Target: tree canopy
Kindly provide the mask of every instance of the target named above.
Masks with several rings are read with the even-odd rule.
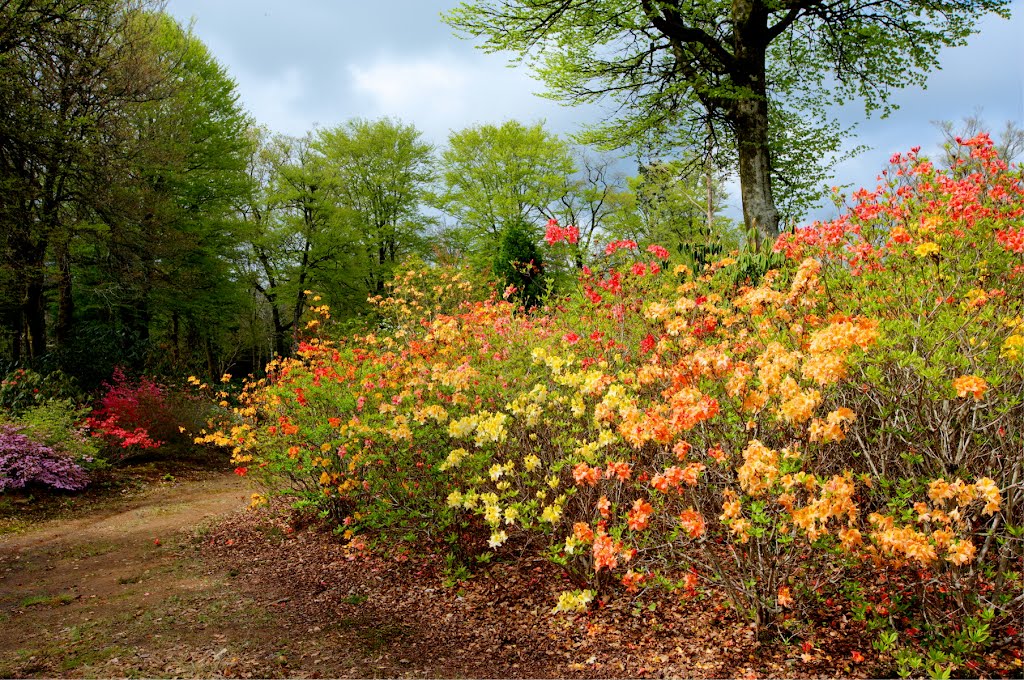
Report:
[[[552,97],[573,104],[609,98],[619,107],[609,121],[590,130],[589,138],[616,147],[663,134],[704,147],[710,135],[727,153],[735,153],[746,225],[767,236],[778,232],[780,217],[773,190],[773,175],[797,139],[818,141],[801,156],[813,158],[816,151],[836,150],[839,130],[826,113],[826,104],[861,99],[868,112],[891,110],[890,93],[908,85],[924,85],[927,73],[936,68],[941,47],[963,44],[986,13],[1008,16],[1008,0],[714,0],[696,3],[679,0],[472,0],[447,13],[446,20],[462,34],[483,40],[484,50],[509,51],[531,64]],[[817,132],[793,135],[794,121]]]

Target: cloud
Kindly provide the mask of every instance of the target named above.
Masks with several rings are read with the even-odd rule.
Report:
[[[535,95],[541,87],[523,69],[508,69],[501,57],[466,59],[449,52],[439,52],[434,54],[401,56],[381,55],[367,62],[348,64],[347,69],[353,100],[350,107],[364,116],[391,116],[413,123],[435,142],[442,143],[450,131],[481,123],[499,123],[511,119],[527,121],[547,120],[551,128],[570,129],[582,118],[580,110],[570,110]]]
[[[259,74],[248,71],[241,71],[234,74],[238,83],[239,93],[247,109],[259,124],[266,125],[273,131],[299,135],[303,133],[311,127],[311,122],[297,112],[302,110],[297,105],[308,88],[307,77],[301,69],[291,67],[274,74]]]
[[[349,71],[355,90],[370,95],[375,101],[377,107],[383,109],[406,109],[427,101],[431,107],[447,110],[458,108],[458,100],[463,95],[470,78],[469,69],[437,60],[418,59],[410,61],[379,61],[368,66],[350,65]]]

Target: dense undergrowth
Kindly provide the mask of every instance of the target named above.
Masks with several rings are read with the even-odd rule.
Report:
[[[97,395],[86,395],[78,389],[74,380],[59,371],[43,374],[19,367],[0,380],[0,493],[17,490],[21,493],[79,492],[116,468],[162,459],[181,460],[185,466],[206,460],[223,462],[223,454],[213,456],[213,450],[200,451],[189,433],[197,431],[209,420],[213,407],[208,400],[185,390],[164,384],[148,376],[131,378],[118,368]]]
[[[845,216],[784,234],[774,246],[782,265],[751,282],[749,260],[726,258],[695,272],[672,262],[666,249],[617,240],[580,273],[576,289],[528,312],[458,269],[413,267],[397,277],[388,296],[374,300],[384,320],[375,334],[331,338],[328,308],[314,306],[298,356],[272,365],[268,377],[248,384],[232,423],[197,440],[231,447],[240,472],[261,471],[271,493],[294,494],[334,518],[345,538],[359,543],[375,535],[447,545],[452,578],[467,577],[474,563],[539,550],[564,567],[579,586],[551,604],[558,611],[583,611],[595,597],[653,589],[675,598],[718,588],[766,634],[799,637],[810,620],[849,612],[877,636],[875,648],[902,675],[979,674],[992,649],[1019,647],[1022,594],[1024,396],[1024,183],[982,136],[963,142],[960,162],[942,171],[914,152],[894,157],[877,191],[859,191]],[[567,229],[549,229],[549,258],[565,257],[573,244]],[[474,540],[483,527],[487,545]]]

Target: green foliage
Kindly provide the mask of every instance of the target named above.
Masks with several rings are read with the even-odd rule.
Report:
[[[427,253],[426,231],[433,221],[422,212],[425,189],[433,177],[432,150],[413,126],[387,119],[368,121],[358,119],[299,138],[267,135],[263,130],[253,135],[256,148],[249,161],[249,173],[258,189],[241,209],[240,242],[234,255],[237,276],[255,291],[268,330],[257,329],[257,335],[271,335],[273,354],[288,355],[300,321],[310,302],[310,289],[320,292],[338,317],[358,326],[367,323],[367,296],[378,296],[406,258]]]
[[[545,291],[544,263],[535,237],[525,224],[514,222],[506,226],[502,234],[500,245],[494,259],[493,270],[494,274],[505,287],[513,287],[512,295],[521,302],[525,310],[537,306]]]
[[[462,257],[483,258],[477,264],[484,265],[497,247],[506,227],[514,223],[540,222],[554,209],[555,202],[567,194],[567,177],[573,172],[574,164],[567,145],[555,135],[545,130],[542,123],[526,125],[513,120],[499,126],[488,124],[453,132],[442,152],[439,165],[443,185],[436,198],[437,205],[455,219],[455,241],[463,247]]]
[[[321,156],[324,171],[323,184],[336,219],[341,224],[348,260],[341,266],[340,277],[347,282],[358,281],[348,307],[354,311],[362,309],[367,295],[382,294],[386,282],[391,280],[399,264],[411,255],[425,253],[425,230],[432,222],[421,211],[426,188],[433,179],[432,147],[421,139],[422,135],[414,126],[387,119],[372,121],[356,119],[335,128],[318,131],[313,147]],[[336,284],[319,287],[334,290],[343,287]],[[347,310],[335,304],[332,308],[344,314]]]
[[[28,409],[45,404],[53,400],[80,403],[83,397],[75,379],[58,370],[44,375],[30,369],[19,368],[11,371],[0,380],[0,407],[13,415],[19,415]]]
[[[849,0],[823,8],[812,0],[778,4],[761,0],[740,4],[720,1],[696,4],[608,0],[558,3],[515,0],[471,0],[446,13],[446,21],[465,36],[482,40],[485,51],[508,51],[531,66],[553,98],[571,104],[609,100],[614,114],[604,123],[590,129],[584,139],[611,147],[672,144],[686,150],[715,148],[720,167],[736,168],[740,178],[746,226],[773,237],[780,221],[773,194],[785,190],[795,199],[780,217],[793,217],[816,191],[844,132],[831,121],[826,105],[861,98],[867,111],[891,111],[890,92],[909,85],[924,85],[926,74],[937,67],[940,48],[963,44],[986,13],[1008,16],[1008,0],[920,2],[887,1],[867,5]]]

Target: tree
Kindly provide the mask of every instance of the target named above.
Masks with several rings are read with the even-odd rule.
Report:
[[[861,98],[867,112],[892,110],[888,95],[895,89],[924,82],[926,74],[937,66],[940,47],[963,44],[986,12],[1008,17],[1008,0],[742,0],[695,2],[679,0],[472,0],[447,13],[446,21],[463,34],[484,39],[483,48],[490,51],[508,50],[528,59],[554,98],[573,104],[609,97],[618,104],[618,115],[592,131],[592,137],[614,146],[633,144],[653,134],[676,134],[700,149],[705,135],[712,134],[728,141],[737,163],[745,223],[767,237],[778,233],[780,219],[772,184],[773,170],[793,141],[812,139],[834,150],[839,132],[824,110],[824,103]],[[790,135],[783,123],[794,119],[794,112],[813,121],[818,133]],[[817,150],[804,148],[805,158]]]
[[[523,222],[511,222],[506,225],[502,233],[500,243],[494,258],[493,267],[494,275],[507,287],[512,287],[512,291],[507,291],[506,295],[513,295],[522,302],[524,308],[528,309],[538,304],[545,290],[544,266],[541,254],[531,228]]]
[[[0,127],[0,232],[4,233],[3,254],[8,289],[4,297],[17,300],[15,311],[8,304],[6,321],[11,327],[11,358],[38,360],[47,352],[47,266],[55,263],[59,290],[58,339],[65,340],[73,312],[69,249],[76,223],[101,209],[132,142],[129,112],[140,102],[152,97],[161,75],[148,56],[152,29],[143,0],[0,0]]]
[[[978,113],[963,118],[959,126],[948,120],[932,122],[940,131],[944,144],[944,153],[941,160],[945,167],[954,167],[957,162],[966,162],[970,147],[959,144],[957,140],[968,140],[991,130]],[[1011,163],[1024,153],[1024,130],[1013,121],[1009,120],[1004,123],[1002,131],[996,135],[994,148],[1001,160]]]
[[[567,145],[555,135],[544,130],[542,122],[528,126],[511,120],[499,126],[481,125],[452,133],[439,161],[443,186],[436,200],[440,208],[455,218],[465,253],[492,253],[497,248],[505,228],[513,224],[522,225],[547,221],[545,215],[566,192],[566,177],[573,172],[573,162]]]
[[[655,243],[666,247],[693,268],[699,268],[709,260],[736,247],[738,242],[730,220],[722,215],[725,195],[721,187],[722,177],[701,160],[692,158],[686,160],[652,161],[642,165],[637,176],[628,179],[629,196],[613,225],[617,236],[634,240],[641,244]]]
[[[258,188],[249,201],[238,206],[242,221],[236,261],[241,274],[264,301],[270,314],[274,352],[279,355],[290,355],[289,334],[294,332],[306,307],[309,289],[323,284],[339,261],[346,257],[346,242],[335,218],[333,205],[325,186],[329,182],[321,156],[313,148],[314,136],[294,137],[261,133],[256,136],[257,146],[250,158],[249,173]]]
[[[108,247],[121,268],[110,276],[120,280],[123,293],[117,313],[126,342],[141,343],[135,354],[142,355],[149,370],[160,364],[182,370],[195,361],[203,363],[211,377],[221,376],[222,339],[231,334],[241,290],[231,278],[229,253],[234,236],[234,206],[252,190],[245,168],[250,146],[250,119],[241,107],[235,83],[198,38],[167,14],[157,14],[154,21],[153,55],[162,74],[157,97],[135,107],[132,123],[136,141],[125,192],[134,208],[119,220],[109,220]]]
[[[424,231],[430,220],[421,212],[428,185],[433,179],[433,150],[431,145],[421,140],[421,134],[414,126],[387,119],[372,121],[355,119],[337,127],[318,131],[314,148],[322,155],[329,193],[346,232],[351,256],[345,278],[361,282],[357,290],[358,297],[350,306],[355,310],[362,309],[367,296],[383,294],[385,282],[392,279],[396,266],[410,254],[421,252],[425,243]]]
[[[608,156],[598,156],[581,148],[573,152],[576,173],[566,178],[565,192],[543,213],[550,218],[554,218],[563,226],[576,226],[579,231],[578,243],[571,245],[571,266],[578,270],[586,264],[586,259],[593,251],[598,238],[607,236],[610,223],[621,213],[624,205],[630,202],[631,196],[625,187],[625,178],[614,170],[616,158]]]

